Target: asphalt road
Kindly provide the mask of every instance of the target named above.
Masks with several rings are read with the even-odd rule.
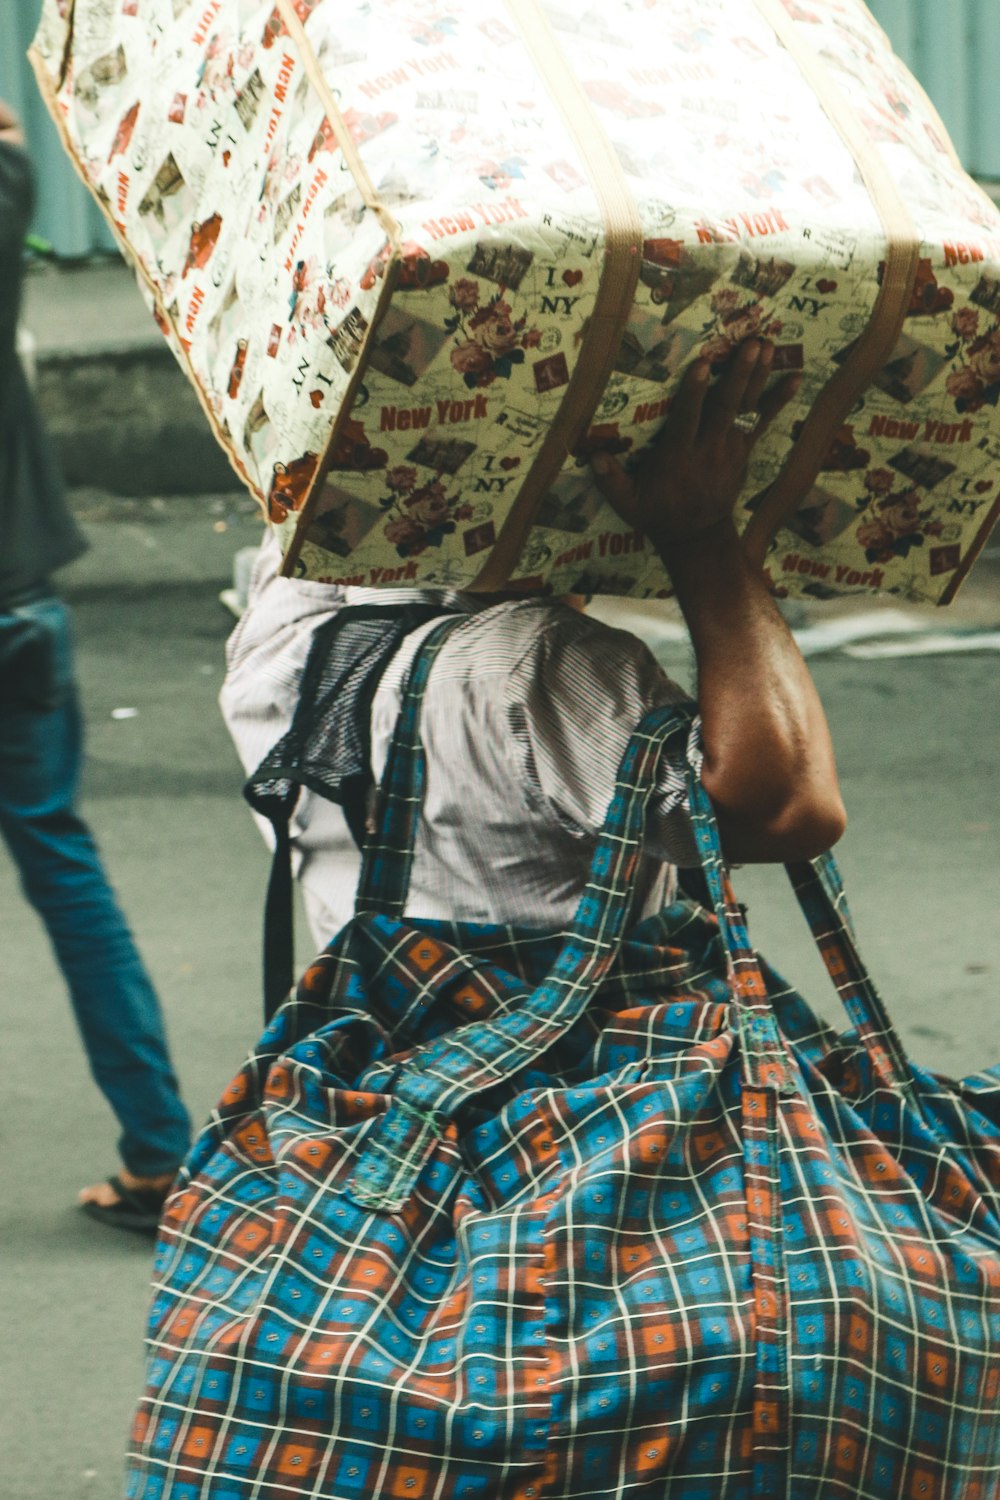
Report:
[[[64,577],[78,626],[79,672],[90,727],[85,806],[164,1001],[178,1070],[194,1117],[204,1116],[238,1064],[259,1023],[259,918],[267,857],[239,797],[240,773],[215,707],[230,619],[217,600],[235,548],[253,541],[259,529],[243,504],[224,498],[132,506],[84,496],[95,548]],[[38,924],[20,896],[10,862],[0,854],[0,989],[5,1068],[0,1120],[5,1186],[0,1203],[0,1296],[5,1333],[0,1375],[0,1494],[4,1500],[118,1500],[124,1436],[139,1387],[150,1253],[147,1242],[96,1226],[73,1207],[77,1187],[114,1169],[114,1123],[89,1080],[58,975]],[[1000,752],[997,657],[970,655],[876,663],[831,656],[813,665],[833,727],[851,825],[839,853],[865,952],[914,1057],[954,1076],[1000,1060],[1000,935],[996,846],[1000,825]],[[838,1005],[779,870],[752,870],[739,878],[757,945],[832,1018]],[[1000,585],[987,576],[979,617],[1000,616]],[[671,665],[684,675],[685,652],[675,647]]]

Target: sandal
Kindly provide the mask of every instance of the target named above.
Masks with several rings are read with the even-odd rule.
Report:
[[[171,1189],[170,1185],[162,1189],[133,1189],[124,1184],[118,1176],[111,1176],[106,1180],[120,1201],[110,1205],[104,1205],[90,1200],[82,1202],[80,1206],[90,1217],[108,1226],[144,1233],[155,1232],[158,1227],[164,1203]]]

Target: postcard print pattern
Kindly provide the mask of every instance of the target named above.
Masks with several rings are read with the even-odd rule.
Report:
[[[607,247],[605,222],[586,152],[527,38],[521,0],[47,0],[34,58],[69,149],[132,257],[159,320],[235,467],[278,527],[303,576],[350,583],[462,585],[479,578],[510,518],[583,363]],[[611,512],[593,484],[588,459],[600,448],[630,460],[654,438],[684,369],[703,355],[718,369],[739,341],[758,334],[776,342],[778,371],[803,371],[802,393],[759,445],[738,518],[749,525],[818,398],[850,359],[877,306],[889,243],[880,210],[839,127],[772,23],[776,7],[854,124],[865,154],[899,186],[917,244],[899,341],[868,386],[834,423],[766,559],[775,591],[802,596],[881,591],[928,602],[952,597],[997,515],[1000,448],[1000,215],[956,164],[937,117],[859,0],[676,0],[573,6],[534,4],[613,152],[636,216],[639,271],[634,301],[606,380],[535,499],[509,571],[522,587],[657,597],[668,588],[661,560]]]

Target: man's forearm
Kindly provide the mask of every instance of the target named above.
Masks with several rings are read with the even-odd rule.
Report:
[[[751,339],[735,353],[714,386],[708,361],[699,358],[685,374],[656,443],[631,480],[610,456],[595,456],[594,465],[603,493],[623,520],[646,533],[664,562],[691,632],[698,665],[705,752],[703,782],[716,807],[726,856],[741,861],[798,860],[818,853],[841,835],[845,821],[826,719],[805,663],[773,602],[762,574],[747,558],[733,523],[734,507],[746,484],[752,450],[760,435],[798,393],[798,377],[787,377],[769,388],[774,346]],[[740,422],[748,411],[758,419],[749,429]]]
[[[839,838],[845,822],[827,720],[809,671],[757,568],[748,560],[731,520],[681,542],[660,541],[659,547],[692,638],[697,663],[705,755],[703,781],[717,811],[727,855],[734,860],[783,860],[812,856]]]

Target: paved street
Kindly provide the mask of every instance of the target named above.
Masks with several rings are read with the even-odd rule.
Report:
[[[243,502],[229,498],[133,504],[92,494],[79,497],[95,547],[63,577],[78,626],[80,676],[90,725],[85,805],[166,1006],[175,1057],[193,1114],[204,1116],[255,1035],[259,1016],[259,917],[266,875],[266,855],[241,801],[239,771],[215,706],[229,617],[218,601],[236,548],[254,542],[260,527]],[[118,1500],[122,1444],[139,1383],[150,1252],[148,1243],[94,1225],[73,1207],[77,1187],[114,1169],[113,1123],[86,1074],[61,984],[38,925],[20,898],[8,860],[0,854],[1,972],[5,1086],[0,1124],[5,1170],[0,1226],[5,1355],[0,1376],[0,1492],[4,1500]],[[985,654],[880,662],[827,656],[812,663],[833,724],[851,825],[842,846],[842,863],[866,954],[915,1056],[955,1075],[1000,1059],[1000,923],[996,922],[1000,768],[997,655]],[[757,871],[740,879],[757,945],[832,1016],[837,1006],[779,870]],[[961,607],[980,624],[1000,625],[1000,580],[995,562],[984,564]],[[674,646],[669,662],[686,676],[685,650]]]

